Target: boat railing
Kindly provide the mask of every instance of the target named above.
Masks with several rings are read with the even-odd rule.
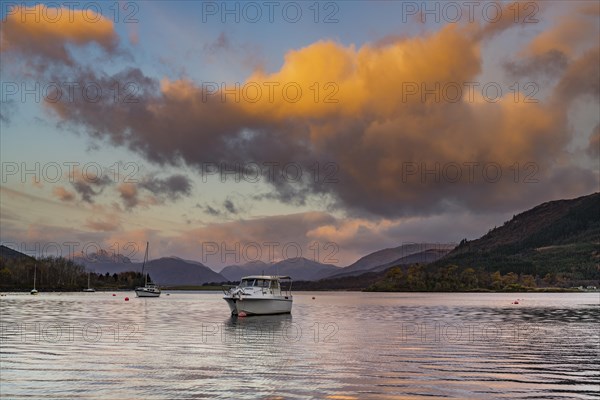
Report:
[[[284,280],[288,283],[287,287],[283,287],[285,286],[281,284],[284,282],[280,282],[280,290],[283,296],[291,296],[292,281],[293,280],[289,279]],[[285,291],[285,295],[284,293]]]
[[[221,285],[221,288],[224,294],[226,295],[230,294],[230,290],[233,288],[237,287],[237,285]]]

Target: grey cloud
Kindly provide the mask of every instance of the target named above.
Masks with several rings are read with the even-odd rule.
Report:
[[[556,89],[556,100],[569,102],[576,98],[583,95],[587,95],[596,100],[600,98],[600,46],[588,51],[571,63],[560,80]]]
[[[104,188],[112,184],[112,181],[108,175],[103,175],[103,176],[91,178],[85,177],[79,177],[71,182],[71,184],[75,191],[81,196],[82,200],[88,203],[94,203],[94,198],[103,192]]]
[[[223,204],[223,205],[228,212],[232,214],[237,214],[238,211],[237,210],[234,204],[230,199],[226,199]]]
[[[210,54],[214,54],[222,50],[230,50],[231,46],[230,40],[228,36],[225,32],[221,32],[215,41],[211,43],[204,46],[204,49]]]
[[[188,165],[200,171],[207,162],[228,166],[253,162],[297,163],[307,172],[315,165],[331,162],[338,166],[335,183],[309,179],[294,183],[278,180],[266,180],[274,187],[276,199],[300,206],[313,196],[328,196],[338,208],[346,210],[352,215],[396,216],[438,214],[452,207],[467,208],[477,212],[485,210],[512,210],[521,208],[533,198],[543,198],[553,191],[549,186],[516,184],[510,178],[509,168],[515,163],[534,162],[539,169],[537,177],[543,182],[563,183],[564,195],[574,194],[566,190],[591,190],[592,186],[576,186],[556,181],[555,160],[562,156],[569,140],[567,108],[573,99],[586,92],[598,97],[598,50],[588,53],[567,67],[550,101],[532,105],[475,104],[446,102],[400,101],[401,94],[393,95],[402,81],[391,81],[376,74],[368,76],[373,87],[365,96],[364,103],[348,116],[340,111],[346,106],[343,101],[329,112],[309,117],[298,116],[292,112],[287,118],[275,118],[268,112],[254,112],[234,102],[224,102],[217,96],[206,96],[205,90],[196,83],[184,80],[159,82],[137,69],[129,69],[113,76],[82,68],[65,68],[56,80],[94,81],[108,92],[115,82],[136,84],[135,103],[104,98],[98,102],[61,100],[47,105],[72,126],[85,129],[91,137],[131,149],[157,165],[166,166]],[[447,40],[465,45],[452,50],[448,68],[442,65],[426,77],[421,76],[421,69],[414,66],[403,79],[429,83],[438,81],[475,79],[481,71],[480,43],[456,28],[448,28],[432,43],[441,52]],[[153,193],[175,199],[190,193],[190,183],[184,176],[142,182],[139,186]],[[407,166],[432,168],[437,163],[442,168],[453,163],[462,166],[462,180],[456,182],[443,178],[420,179],[421,171],[406,177]],[[474,181],[468,182],[464,163],[499,163],[505,174],[500,182],[491,183],[483,179],[481,170]],[[480,34],[482,38],[496,34],[510,25],[506,21]],[[427,46],[419,46],[414,58],[439,56],[428,53]],[[409,38],[388,44],[401,46]],[[553,53],[556,65],[561,65],[560,57]]]
[[[590,136],[588,145],[587,152],[591,157],[596,159],[597,162],[600,157],[600,123],[594,129]]]
[[[166,196],[170,199],[175,200],[181,197],[190,195],[192,186],[191,187],[191,182],[185,175],[173,175],[164,179],[153,177],[149,177],[143,180],[139,184],[140,187],[149,191],[155,195],[162,196],[162,195]]]
[[[208,204],[205,208],[205,212],[209,215],[213,216],[217,216],[221,215],[221,212],[215,209],[209,205]]]
[[[562,73],[568,65],[568,58],[564,53],[558,50],[552,50],[542,54],[534,55],[523,60],[513,61],[509,61],[504,64],[504,68],[511,77],[512,78],[520,78],[524,76],[536,78],[535,77],[545,76],[554,77]]]

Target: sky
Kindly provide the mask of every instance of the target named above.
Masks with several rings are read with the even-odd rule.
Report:
[[[1,243],[35,256],[90,254],[102,249],[140,261],[149,241],[151,258],[174,256],[199,261],[215,269],[256,260],[271,262],[298,256],[343,267],[371,252],[408,243],[454,243],[477,238],[521,212],[543,202],[586,195],[599,190],[600,3],[595,1],[453,2],[371,1],[267,2],[151,1],[67,2],[0,2],[0,134],[2,177],[0,192]]]

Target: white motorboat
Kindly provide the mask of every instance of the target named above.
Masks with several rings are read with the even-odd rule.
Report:
[[[291,313],[293,298],[291,291],[291,278],[288,276],[266,276],[259,275],[243,277],[239,285],[234,287],[223,287],[224,299],[227,303],[231,311],[232,315],[257,315],[280,314]],[[284,290],[281,286],[281,280],[288,281],[288,286]]]
[[[137,297],[159,297],[161,293],[160,288],[156,285],[148,281],[148,275],[146,272],[145,277],[145,285],[142,287],[136,287],[135,292]],[[145,255],[144,258],[142,270],[142,274],[144,274],[145,263],[147,262],[148,256],[148,242],[147,242]]]
[[[154,284],[150,283],[146,283],[144,287],[137,287],[135,290],[137,298],[138,297],[159,297],[161,293],[161,291],[159,287]]]

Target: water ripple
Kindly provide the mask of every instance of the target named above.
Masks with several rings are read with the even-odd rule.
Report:
[[[292,315],[239,318],[230,317],[220,294],[175,292],[157,299],[138,299],[131,293],[97,293],[89,294],[41,294],[37,297],[12,294],[1,298],[0,394],[7,398],[73,399],[114,398],[305,399],[309,398],[345,400],[362,399],[466,398],[583,399],[599,398],[600,377],[600,311],[597,294],[451,294],[297,293]],[[520,305],[510,304],[519,296]]]

